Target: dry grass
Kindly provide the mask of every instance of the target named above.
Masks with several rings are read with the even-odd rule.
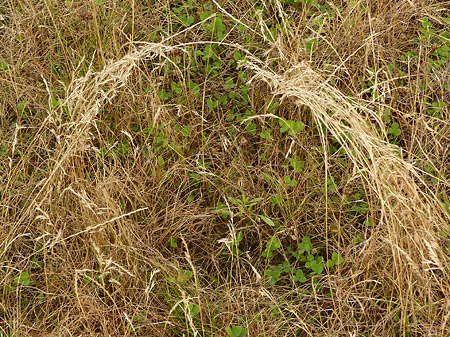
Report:
[[[437,58],[435,52],[449,41],[450,2],[436,1],[318,1],[318,5],[290,4],[285,1],[193,1],[194,6],[176,15],[177,1],[108,1],[26,1],[0,3],[0,336],[226,336],[225,327],[243,326],[251,336],[450,336],[449,148],[450,56],[439,66],[430,66]],[[292,260],[287,246],[296,247],[306,235],[325,259],[337,251],[346,261],[303,283],[292,282],[288,273],[271,285],[264,273],[274,265]],[[306,130],[289,136],[278,129],[278,119],[302,121]],[[218,17],[226,25],[221,43],[207,28]],[[269,260],[261,256],[274,234],[282,245]],[[299,158],[305,163],[302,171],[294,172],[288,158]],[[426,39],[421,20],[427,17],[435,35]],[[262,198],[239,212],[236,200]],[[190,13],[196,21],[184,27],[177,18]],[[239,254],[233,254],[233,242],[243,233]],[[213,107],[213,102],[232,92],[237,94]],[[441,102],[444,106],[434,116],[431,104]],[[296,178],[297,184],[289,188],[283,177]],[[207,46],[214,48],[217,58],[205,56]],[[260,214],[278,223],[275,227],[260,218]],[[393,122],[398,123],[401,134],[393,135]],[[259,133],[269,130],[274,139],[263,138]],[[236,62],[238,50],[247,62]],[[407,51],[415,53],[411,59],[403,57]],[[232,77],[235,87],[224,85]],[[305,42],[314,42],[312,53]],[[281,103],[273,110],[268,102]],[[270,29],[278,24],[277,36]]]

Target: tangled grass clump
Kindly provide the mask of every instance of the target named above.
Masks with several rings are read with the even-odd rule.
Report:
[[[27,0],[15,7],[0,4],[0,269],[0,334],[7,336],[74,335],[137,336],[449,336],[450,261],[449,136],[448,38],[449,10],[442,2],[381,1],[376,4],[368,1],[162,1],[89,1],[43,2]]]

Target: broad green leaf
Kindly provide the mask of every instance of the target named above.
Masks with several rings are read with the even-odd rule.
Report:
[[[258,216],[267,224],[273,227],[275,226],[275,223],[270,219],[262,215]]]

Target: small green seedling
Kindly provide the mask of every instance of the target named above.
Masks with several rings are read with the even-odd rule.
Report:
[[[35,255],[32,259],[31,264],[31,268],[40,268],[44,265],[43,261],[40,261]]]
[[[181,134],[185,137],[188,137],[190,134],[190,126],[187,125],[183,127],[180,130]]]
[[[327,261],[327,266],[328,268],[332,268],[333,266],[338,265],[344,262],[344,257],[340,256],[338,253],[334,252],[331,259]]]
[[[278,238],[274,235],[268,242],[266,245],[266,249],[262,252],[262,256],[266,258],[269,258],[273,256],[273,252],[277,250],[277,249],[281,247],[281,242],[277,239]]]
[[[234,83],[233,78],[229,77],[226,80],[226,82],[223,87],[226,90],[235,88],[236,84]]]
[[[445,108],[445,102],[437,102],[429,103],[427,100],[423,101],[423,107],[428,110],[426,110],[428,115],[441,119],[442,119],[442,117],[441,110]]]
[[[244,233],[241,231],[240,231],[236,233],[234,240],[231,245],[232,247],[232,251],[233,255],[237,256],[242,254],[243,252],[239,249],[239,245],[241,241],[242,241],[244,237]]]
[[[169,245],[174,248],[178,247],[178,245],[176,241],[176,238],[175,240],[172,236],[168,241]]]
[[[207,104],[209,108],[211,111],[218,107],[219,102],[218,101],[214,101],[209,98],[207,100]]]
[[[7,70],[9,68],[9,64],[6,62],[2,60],[0,60],[0,70]]]
[[[5,156],[7,154],[6,145],[0,145],[0,156]]]
[[[307,281],[306,277],[301,269],[299,269],[294,272],[296,273],[292,275],[292,280],[295,282],[305,283]]]
[[[399,136],[401,134],[401,130],[398,123],[394,122],[395,123],[392,123],[390,128],[387,130],[387,134],[392,136],[395,137]]]
[[[53,97],[51,99],[51,103],[53,108],[57,108],[58,106],[62,104],[63,100],[64,99],[57,99]]]
[[[273,269],[269,269],[265,271],[265,276],[268,277],[269,281],[270,284],[273,285],[278,281],[281,276],[281,271],[277,269],[274,267]]]
[[[284,176],[284,183],[287,188],[294,187],[297,185],[297,180],[293,179],[292,179],[288,176]]]
[[[198,305],[194,305],[196,304],[189,303],[188,306],[190,316],[193,317],[199,313],[200,311],[200,306]]]
[[[229,337],[242,337],[246,335],[248,330],[240,326],[233,326],[232,328],[228,327],[225,328],[226,332],[228,333]]]
[[[171,85],[171,89],[176,93],[174,94],[180,95],[182,93],[183,89],[183,85],[181,81],[177,82],[172,82]]]
[[[283,197],[279,195],[275,196],[274,196],[269,199],[273,206],[274,205],[281,205],[283,202]]]
[[[305,48],[307,52],[308,53],[312,53],[317,42],[317,39],[312,39],[310,40],[305,42]]]
[[[260,133],[260,137],[269,141],[270,141],[274,138],[273,137],[271,133],[271,130],[270,128]]]
[[[303,161],[301,161],[297,158],[291,158],[290,163],[290,164],[293,168],[296,173],[300,173],[302,172],[305,165],[305,162]]]
[[[179,270],[178,272],[177,281],[181,284],[185,284],[193,275],[192,271],[188,270]]]
[[[191,16],[181,15],[179,18],[181,22],[182,22],[184,26],[188,26],[187,27],[192,25],[193,24],[195,20],[193,16]]]
[[[282,264],[275,266],[274,265],[271,269],[267,269],[265,272],[265,276],[268,277],[270,285],[274,285],[280,278],[282,273],[289,273],[292,269],[291,265],[290,265],[289,261],[286,261]]]
[[[370,227],[374,227],[375,225],[375,223],[372,217],[370,217],[363,223],[367,226]]]
[[[256,135],[257,131],[256,132],[257,128],[257,125],[254,123],[250,123],[246,128],[246,132],[247,130],[250,134],[255,135]]]
[[[298,244],[298,251],[292,254],[298,261],[301,257],[302,257],[305,252],[309,253],[313,247],[311,241],[309,237],[306,236],[302,238],[302,242]]]
[[[30,278],[29,277],[29,273],[25,271],[26,272],[23,272],[18,276],[15,277],[13,281],[13,287],[17,287],[19,285],[27,286],[31,284]]]
[[[298,122],[290,120],[286,120],[282,118],[280,120],[279,118],[280,132],[283,133],[288,132],[289,135],[293,136],[297,134],[303,130],[304,128],[304,123],[300,121],[301,122]]]
[[[362,236],[360,236],[362,235],[358,233],[353,239],[354,246],[355,245],[356,245],[362,242],[363,240]]]
[[[231,202],[236,205],[237,205],[238,211],[235,215],[236,216],[240,216],[246,214],[252,214],[254,206],[258,204],[264,200],[265,199],[260,197],[252,199],[244,195],[240,199],[230,198]]]
[[[167,100],[171,98],[172,97],[171,93],[166,91],[165,89],[162,89],[160,90],[158,95],[161,100]]]
[[[448,214],[450,215],[450,202],[442,202],[442,205]]]
[[[321,256],[314,256],[310,253],[307,258],[307,262],[305,263],[305,267],[310,269],[312,270],[311,275],[321,275],[324,269],[323,257]]]
[[[230,211],[226,205],[220,201],[217,203],[216,210],[217,214],[223,218],[228,218],[231,214],[232,216],[232,211]]]
[[[335,192],[337,187],[335,181],[334,182],[334,177],[330,177],[326,182],[326,186],[324,186],[323,185],[322,190],[325,194],[326,190],[328,193],[332,193]]]

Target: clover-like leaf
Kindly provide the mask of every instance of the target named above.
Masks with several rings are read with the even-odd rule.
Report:
[[[290,134],[289,135],[293,136],[297,134],[304,129],[304,123],[302,122],[298,122],[290,120],[286,120],[282,118],[283,119],[279,119],[280,131],[282,133],[288,132]]]
[[[307,236],[306,236],[302,238],[302,242],[298,244],[299,253],[302,254],[311,250],[313,246],[312,246],[310,238]]]
[[[298,269],[292,277],[292,280],[296,282],[305,283],[307,281],[306,277],[301,269]]]
[[[178,272],[177,281],[182,284],[187,282],[193,275],[193,273],[189,270],[179,270]]]
[[[188,306],[189,312],[191,317],[193,317],[200,312],[200,308],[199,305],[194,305],[196,304],[189,303]]]
[[[293,187],[297,185],[297,180],[293,179],[292,179],[288,176],[284,176],[284,183],[286,187]]]
[[[240,326],[233,326],[232,328],[228,327],[225,328],[226,332],[228,333],[229,337],[242,337],[246,335],[248,330]]]

